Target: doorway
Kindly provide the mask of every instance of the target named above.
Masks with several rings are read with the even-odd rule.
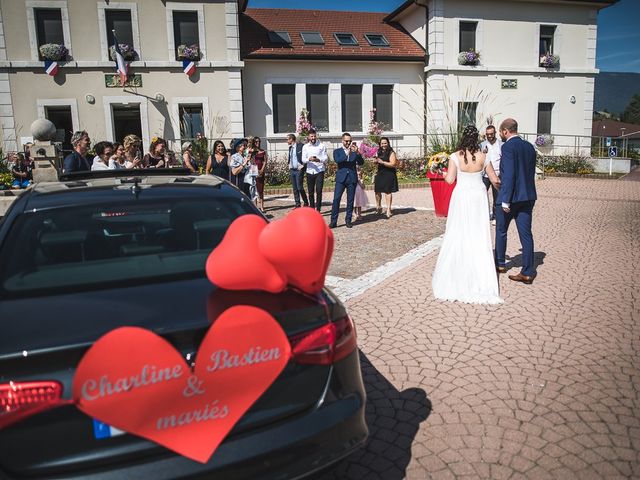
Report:
[[[124,137],[130,134],[136,135],[140,138],[143,138],[142,133],[142,126],[140,108],[140,103],[134,104],[112,104],[112,113],[114,133],[114,141],[122,143]]]
[[[61,142],[63,152],[66,154],[72,150],[71,139],[73,132],[73,124],[71,106],[67,105],[63,105],[61,106],[45,106],[45,118],[52,122],[56,128],[55,142]]]

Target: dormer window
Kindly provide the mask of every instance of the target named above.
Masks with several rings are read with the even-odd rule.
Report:
[[[368,33],[364,35],[368,42],[372,46],[381,47],[385,47],[389,46],[389,42],[384,35],[376,33]]]
[[[310,32],[306,31],[304,32],[300,32],[300,35],[304,43],[304,44],[315,45],[322,45],[325,43],[323,38],[320,32]]]
[[[291,37],[287,31],[269,31],[268,34],[270,42],[276,44],[287,45],[291,45]]]
[[[353,34],[349,33],[334,33],[334,36],[338,44],[345,46],[357,46],[358,44],[357,40],[356,39]]]

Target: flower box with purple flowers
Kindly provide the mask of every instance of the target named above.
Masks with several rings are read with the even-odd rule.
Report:
[[[552,145],[554,140],[552,135],[547,134],[541,134],[536,137],[534,144],[539,147],[543,147]]]
[[[474,50],[470,50],[465,52],[461,52],[458,57],[458,63],[461,65],[471,65],[473,66],[478,65],[480,58],[480,53]]]
[[[177,49],[178,53],[178,57],[183,60],[189,60],[196,61],[200,59],[200,50],[198,45],[189,45],[191,46],[183,45],[179,45]]]
[[[549,53],[540,57],[540,59],[539,63],[540,67],[549,68],[555,68],[559,67],[560,61],[560,57],[557,55],[549,54]]]
[[[39,47],[39,52],[41,56],[44,60],[55,61],[61,61],[66,60],[69,53],[68,49],[62,44],[58,44],[50,43],[48,44],[44,44]]]

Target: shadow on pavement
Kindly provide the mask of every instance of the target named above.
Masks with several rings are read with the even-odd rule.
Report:
[[[522,268],[522,254],[520,254],[509,258],[508,262],[506,263],[506,267],[510,269],[513,268]],[[546,252],[534,252],[534,265],[536,268],[544,263],[544,260],[546,256]]]
[[[405,479],[406,469],[410,461],[412,444],[421,422],[425,421],[431,412],[432,406],[425,391],[419,388],[410,388],[403,391],[398,390],[372,365],[364,354],[360,351],[360,360],[367,397],[366,419],[369,430],[369,438],[366,446],[320,476],[317,480],[359,479],[376,480],[396,480]]]

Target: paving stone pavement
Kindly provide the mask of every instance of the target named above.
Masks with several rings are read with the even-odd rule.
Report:
[[[484,306],[435,301],[429,286],[438,251],[431,253],[346,303],[357,325],[363,370],[368,396],[367,419],[371,431],[368,445],[321,477],[325,479],[411,479],[440,478],[543,479],[640,478],[640,294],[638,287],[640,264],[640,183],[632,182],[566,178],[549,178],[538,182],[539,200],[535,207],[533,229],[539,276],[531,286],[510,282],[505,274],[499,278],[504,305]],[[508,246],[511,273],[517,272],[521,259],[515,226],[511,227]],[[415,197],[425,201],[423,191]]]

